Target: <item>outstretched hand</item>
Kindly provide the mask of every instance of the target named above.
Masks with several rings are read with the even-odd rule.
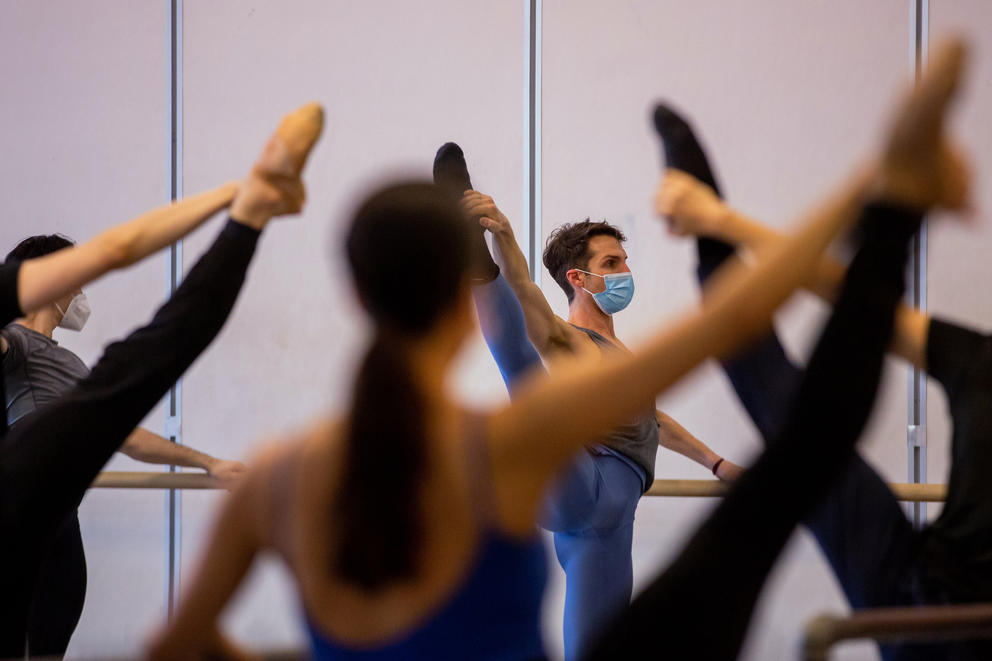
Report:
[[[224,488],[229,489],[248,472],[248,467],[243,462],[228,460],[218,460],[207,468],[207,473],[212,477],[218,480]]]
[[[670,168],[664,172],[655,196],[655,211],[666,220],[670,234],[678,236],[719,236],[719,228],[726,218],[728,209],[711,188],[691,175],[678,169]]]
[[[721,481],[727,483],[735,483],[743,473],[745,469],[727,460],[723,460],[720,464],[716,473],[716,477]]]

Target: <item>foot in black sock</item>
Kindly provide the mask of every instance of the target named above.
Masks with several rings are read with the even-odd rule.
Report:
[[[714,175],[703,150],[687,121],[685,120],[669,106],[660,103],[655,106],[653,117],[654,125],[662,143],[666,167],[679,169],[691,175],[711,187],[718,197],[722,197]],[[734,254],[734,247],[716,239],[701,237],[696,239],[699,259],[697,270],[697,278],[701,284],[730,256]]]
[[[661,138],[666,166],[684,171],[711,187],[716,193],[718,197],[722,196],[714,175],[703,150],[695,136],[690,125],[669,106],[660,103],[655,106],[653,119],[656,130]]]
[[[473,189],[462,149],[456,143],[447,142],[438,149],[433,164],[433,178],[435,184],[456,195],[459,200],[464,192]]]
[[[462,149],[455,143],[449,141],[439,148],[434,159],[433,168],[434,183],[460,200],[464,192],[473,188]],[[475,285],[493,281],[500,273],[499,268],[492,258],[484,236],[485,229],[479,223],[477,218],[468,219],[478,231],[472,245],[473,277]]]

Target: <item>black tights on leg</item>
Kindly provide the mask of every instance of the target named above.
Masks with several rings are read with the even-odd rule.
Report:
[[[666,655],[673,658],[734,659],[739,652],[754,606],[770,570],[795,527],[821,497],[854,455],[854,446],[872,409],[886,349],[892,334],[894,312],[904,290],[903,273],[910,239],[920,223],[920,213],[876,203],[865,208],[862,224],[863,244],[850,267],[840,298],[822,334],[780,433],[696,532],[671,567],[657,578],[616,621],[591,654],[590,659],[627,658],[659,640],[664,641]]]

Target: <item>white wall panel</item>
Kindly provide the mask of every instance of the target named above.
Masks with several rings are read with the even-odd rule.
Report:
[[[970,55],[968,70],[952,124],[954,135],[968,154],[973,170],[973,197],[976,210],[971,222],[964,223],[942,214],[936,215],[930,225],[928,268],[928,306],[931,314],[986,332],[992,332],[992,302],[987,284],[992,274],[989,252],[992,247],[992,228],[988,214],[992,208],[992,131],[988,119],[992,110],[992,47],[983,28],[992,22],[992,5],[979,1],[957,0],[930,0],[930,38],[932,47],[944,36],[957,32],[969,39]],[[948,477],[951,427],[943,391],[936,381],[930,380],[928,390],[928,477],[930,482],[946,482]]]
[[[166,12],[164,3],[134,3],[120,0],[36,2],[16,0],[0,6],[0,77],[3,81],[0,134],[4,157],[0,162],[0,198],[4,203],[4,219],[0,226],[0,250],[4,255],[18,240],[33,234],[61,232],[76,240],[87,240],[108,226],[168,201],[166,170],[167,124]],[[81,622],[71,643],[70,656],[116,655],[135,651],[149,630],[162,616],[163,558],[163,509],[161,492],[114,491],[88,495],[79,511],[89,566],[88,597]],[[159,257],[85,288],[94,310],[84,333],[57,331],[54,336],[92,365],[104,345],[146,320],[165,295],[165,262]],[[146,422],[151,429],[161,431],[161,413],[151,414]],[[135,463],[123,457],[112,461],[110,467],[134,469]]]
[[[239,2],[186,3],[184,10],[184,188],[189,193],[243,175],[282,114],[305,101],[318,100],[326,107],[327,128],[306,170],[309,201],[303,217],[280,221],[266,231],[244,293],[222,337],[191,371],[184,384],[184,432],[186,439],[219,454],[245,457],[262,436],[302,424],[317,414],[346,406],[355,362],[360,358],[365,335],[362,317],[355,303],[339,239],[358,198],[390,173],[429,178],[434,151],[446,140],[457,140],[465,149],[475,185],[493,194],[523,237],[522,144],[524,45],[523,4],[451,1],[431,3],[350,3],[295,0],[291,2],[246,4]],[[280,644],[298,638],[299,617],[294,609],[272,609],[272,603],[294,605],[283,581],[263,571],[233,611],[233,631],[251,643]],[[460,371],[458,385],[474,401],[505,397],[505,389],[481,339],[476,338]],[[184,561],[188,568],[201,546],[203,527],[216,498],[186,495],[184,505]],[[210,236],[212,229],[186,242],[187,267]],[[397,287],[418,287],[417,272]]]
[[[614,3],[544,1],[543,136],[543,228],[545,236],[560,223],[589,217],[609,220],[624,228],[638,291],[631,308],[616,317],[618,333],[625,338],[638,337],[696,300],[694,247],[688,242],[670,239],[651,212],[651,200],[659,173],[659,147],[648,118],[654,100],[667,99],[689,115],[708,147],[728,199],[739,208],[777,226],[785,226],[872,148],[890,101],[909,72],[908,9],[906,3],[817,2],[797,3],[778,0],[756,3],[631,1]],[[793,544],[759,608],[745,658],[785,658],[794,650],[803,621],[823,609],[843,610],[843,601],[831,573],[806,535]],[[759,447],[756,434],[718,370],[707,365],[661,399],[662,406],[720,453],[743,464]],[[635,580],[640,586],[671,556],[711,503],[646,498],[640,506],[635,536]],[[865,444],[867,453],[888,479],[905,479],[905,371],[891,367]],[[824,315],[822,307],[803,298],[781,315],[780,326],[792,354],[804,357]],[[658,463],[658,477],[707,477],[706,470],[662,450]],[[561,314],[567,313],[564,295],[547,275],[543,287]],[[857,648],[842,658],[873,658],[873,651]],[[700,623],[701,633],[720,623]]]
[[[366,335],[338,243],[359,195],[391,175],[428,176],[434,149],[448,139],[463,144],[476,186],[495,196],[525,243],[523,180],[524,2],[351,3],[310,0],[258,3],[184,2],[183,187],[190,194],[243,175],[281,114],[306,101],[319,100],[327,109],[327,130],[307,169],[309,203],[303,217],[278,221],[264,236],[246,287],[226,330],[184,380],[184,442],[219,456],[247,459],[260,439],[346,405],[351,378]],[[909,3],[903,0],[881,3],[766,0],[757,3],[545,0],[543,19],[543,230],[584,217],[606,218],[624,228],[639,292],[632,308],[616,318],[620,336],[633,341],[696,300],[691,243],[670,239],[650,212],[660,153],[647,116],[654,100],[667,99],[690,116],[708,148],[728,199],[742,210],[783,228],[871,149],[909,67]],[[0,228],[0,251],[32,233],[62,232],[79,241],[167,200],[168,74],[167,3],[7,1],[0,8],[0,69],[4,82],[0,112],[0,193],[7,214]],[[160,492],[102,491],[89,494],[80,510],[90,575],[87,605],[69,656],[101,657],[133,652],[162,615],[164,498]],[[803,623],[816,612],[847,608],[832,575],[808,534],[799,534],[770,580],[744,657],[752,659],[791,658]],[[952,29],[972,35],[975,58],[956,126],[974,157],[978,210],[991,208],[990,51],[981,42],[992,11],[980,0],[930,0],[931,40]],[[930,311],[991,329],[992,309],[982,297],[990,229],[937,223],[930,233],[928,296]],[[719,371],[708,364],[664,396],[659,403],[714,449],[741,464],[761,448],[756,434]],[[103,345],[146,320],[164,296],[167,268],[161,256],[86,288],[95,312],[84,333],[55,335],[92,364]],[[295,597],[279,564],[267,560],[255,571],[227,616],[233,634],[251,645],[299,644],[302,635]],[[673,554],[714,502],[689,499],[645,499],[639,511],[635,543],[635,579],[641,587]],[[905,480],[906,370],[891,362],[863,448],[888,480]],[[472,402],[503,400],[506,392],[480,337],[474,338],[454,384]],[[190,492],[183,495],[183,571],[187,578],[221,494]],[[800,359],[807,354],[826,309],[802,295],[779,316],[789,352]],[[949,427],[940,388],[929,388],[929,480],[945,481]],[[561,576],[555,574],[544,620],[549,649],[560,650]],[[664,451],[658,461],[658,477],[707,477],[705,470]],[[214,236],[219,219],[185,242],[187,270]],[[870,644],[842,647],[838,659],[877,659]],[[543,287],[559,313],[566,314],[565,297],[546,274]],[[159,409],[145,422],[159,432],[162,414]],[[116,458],[109,468],[135,468],[131,460]],[[418,287],[416,273],[400,286]]]

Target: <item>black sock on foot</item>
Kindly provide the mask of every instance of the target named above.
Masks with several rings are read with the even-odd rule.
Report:
[[[455,143],[447,142],[438,149],[433,164],[433,175],[434,183],[452,195],[455,199],[460,200],[464,192],[473,189],[462,149]],[[479,284],[494,280],[500,273],[498,265],[493,260],[484,236],[485,228],[478,224],[477,219],[468,219],[479,232],[472,234],[477,238],[472,241],[473,279]]]
[[[704,152],[687,121],[684,119],[669,106],[659,103],[655,108],[653,119],[656,130],[661,138],[666,166],[684,171],[711,187],[719,197],[723,197]]]
[[[684,171],[711,187],[718,197],[722,197],[718,184],[703,150],[687,121],[669,106],[659,103],[655,108],[653,116],[654,126],[661,139],[666,166]],[[697,241],[698,262],[697,269],[697,278],[701,284],[729,257],[735,253],[733,246],[721,241],[706,237],[699,237]]]
[[[433,175],[434,183],[455,195],[460,199],[464,191],[473,189],[462,149],[456,143],[447,142],[437,150],[433,165]]]

